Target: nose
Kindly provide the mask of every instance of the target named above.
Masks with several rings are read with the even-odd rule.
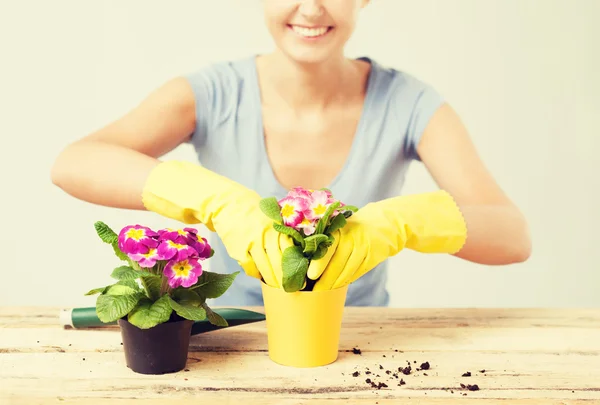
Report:
[[[309,18],[313,18],[320,17],[324,13],[323,4],[322,5],[323,0],[302,0],[299,7],[299,12],[305,17]]]

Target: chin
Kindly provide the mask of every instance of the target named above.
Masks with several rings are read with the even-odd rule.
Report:
[[[318,65],[326,62],[331,59],[332,55],[330,54],[322,54],[313,52],[307,53],[309,52],[292,52],[284,50],[283,51],[287,56],[290,59],[295,63],[302,65]]]
[[[278,48],[287,58],[298,64],[311,65],[318,65],[343,56],[343,49],[339,49],[330,47],[315,47],[309,48],[293,46],[287,47],[283,46]]]

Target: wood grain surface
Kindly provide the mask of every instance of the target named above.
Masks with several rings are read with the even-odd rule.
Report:
[[[166,399],[183,405],[204,403],[233,404],[449,404],[600,404],[600,309],[440,309],[346,308],[341,338],[339,359],[332,365],[310,369],[295,369],[274,364],[268,357],[265,323],[261,322],[215,331],[192,337],[186,371],[160,376],[137,375],[126,367],[119,329],[115,327],[79,330],[61,328],[58,320],[59,308],[22,308],[2,307],[0,311],[0,405],[71,404],[102,405],[141,404],[164,405]],[[430,366],[426,371],[420,368],[425,362]]]

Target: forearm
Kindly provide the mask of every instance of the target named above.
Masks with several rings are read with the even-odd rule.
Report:
[[[145,209],[142,203],[142,193],[145,182],[151,170],[159,163],[157,159],[127,148],[103,142],[89,141],[81,141],[73,144],[64,149],[55,162],[52,168],[51,175],[53,183],[67,193],[81,200],[96,204],[118,208],[141,210]]]
[[[518,263],[527,260],[531,251],[531,242],[528,227],[526,221],[520,212],[515,207],[502,205],[496,206],[477,205],[473,206],[461,206],[460,208],[466,222],[468,231],[466,244],[455,256],[473,262],[490,265],[498,265]]]

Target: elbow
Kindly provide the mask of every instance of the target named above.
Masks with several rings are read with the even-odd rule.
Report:
[[[62,163],[59,154],[59,156],[55,161],[52,166],[50,172],[50,178],[53,184],[58,187],[61,188],[64,181],[64,171]]]
[[[68,152],[69,146],[58,155],[53,164],[50,170],[50,178],[52,183],[59,188],[64,189],[66,183],[68,183],[70,174],[71,172],[68,167]]]
[[[54,162],[53,166],[51,167],[50,174],[50,178],[52,183],[60,188],[62,183],[62,177],[63,177],[59,162]]]
[[[510,263],[515,264],[523,263],[527,261],[531,256],[532,251],[531,242],[528,240],[522,243],[518,246],[516,246],[510,258]]]
[[[511,246],[507,255],[507,264],[519,264],[528,261],[532,253],[532,242],[530,232],[526,220],[522,218],[519,225],[516,228],[513,234]]]

